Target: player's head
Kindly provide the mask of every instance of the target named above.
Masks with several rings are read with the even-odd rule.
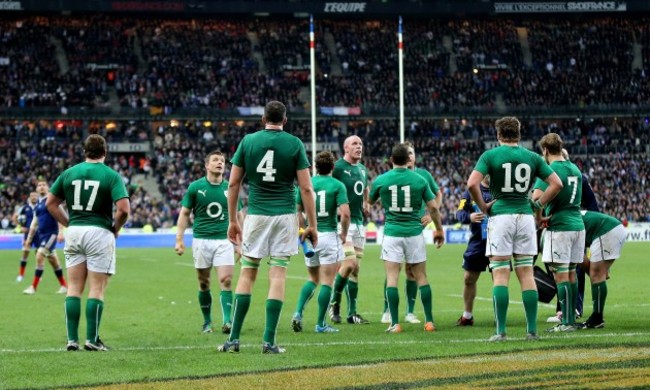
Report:
[[[216,150],[209,153],[205,158],[205,167],[207,172],[214,174],[223,174],[225,166],[225,157],[222,152]]]
[[[415,160],[416,162],[414,147],[412,143],[408,141],[404,142],[405,143],[403,144],[407,146],[409,153],[409,158],[408,165],[407,163],[408,168],[413,169],[415,166]]]
[[[315,163],[317,174],[323,176],[328,175],[333,171],[335,159],[333,154],[329,151],[321,151],[316,157]]]
[[[266,104],[262,120],[264,124],[280,125],[284,125],[287,121],[286,114],[286,108],[284,104],[278,101],[271,101]]]
[[[85,157],[89,159],[98,160],[106,156],[107,150],[107,145],[105,139],[101,135],[95,134],[90,134],[86,139],[83,146],[84,152]]]
[[[363,149],[363,143],[360,137],[353,135],[354,136],[347,137],[344,142],[344,151],[345,155],[355,163],[361,160],[362,153]]]
[[[391,161],[394,166],[398,166],[403,167],[407,166],[409,159],[409,150],[405,143],[401,143],[394,146],[392,150],[391,157]]]
[[[36,192],[31,192],[29,196],[29,202],[33,204],[34,202],[35,204],[38,199],[38,193]]]
[[[520,141],[521,135],[520,131],[521,127],[519,120],[515,117],[504,117],[495,121],[495,126],[497,133],[497,139],[502,142],[507,143],[515,143]]]
[[[565,160],[569,161],[570,159],[569,153],[568,153],[567,149],[563,148],[562,149],[562,156]]]
[[[38,195],[39,196],[43,197],[43,196],[47,195],[48,189],[49,191],[49,186],[47,182],[43,180],[39,180],[37,184],[36,191]]]
[[[563,142],[560,136],[556,133],[549,133],[542,137],[538,144],[542,150],[542,154],[547,161],[549,156],[562,156]]]

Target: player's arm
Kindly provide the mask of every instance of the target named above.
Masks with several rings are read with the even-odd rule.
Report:
[[[28,234],[24,244],[24,249],[28,251],[30,247],[33,240],[33,238],[38,228],[38,218],[34,215],[32,219],[32,221],[28,231]]]
[[[534,200],[534,205],[535,209],[540,210],[542,209],[556,197],[563,187],[563,185],[558,175],[554,172],[544,180],[548,186],[544,192],[537,199],[533,198]]]
[[[314,247],[317,247],[318,238],[317,231],[317,221],[316,217],[314,193],[310,175],[309,168],[306,168],[296,171],[297,181],[300,188],[300,196],[302,200],[302,204],[306,215],[308,226],[304,231],[301,240],[303,240],[307,237],[310,237]]]
[[[185,250],[184,239],[184,234],[189,222],[191,211],[189,208],[182,206],[178,216],[176,238],[175,247],[175,251],[179,256],[183,254]]]
[[[234,245],[239,245],[241,241],[241,230],[237,215],[237,207],[241,185],[244,174],[244,169],[241,167],[233,164],[231,169],[228,187],[228,194],[227,198],[229,218],[228,238]]]
[[[484,201],[480,188],[480,184],[484,177],[484,174],[476,170],[473,170],[468,180],[467,184],[470,195],[472,199],[484,214],[489,215],[490,208],[494,201],[493,201],[488,204]]]
[[[427,201],[426,205],[436,229],[434,232],[434,241],[436,244],[437,248],[439,248],[443,245],[444,241],[444,233],[442,221],[440,212],[434,197],[434,199]]]
[[[46,207],[51,216],[60,224],[64,226],[64,227],[68,227],[69,221],[68,215],[62,210],[60,206],[64,200],[50,192],[46,200]],[[33,222],[37,218],[34,216]]]
[[[439,189],[435,194],[435,200],[438,207],[439,209],[442,205],[443,195],[441,190]]]
[[[351,221],[351,215],[348,202],[339,206],[339,213],[340,217],[341,231],[340,236],[343,243],[345,243]]]
[[[299,225],[300,228],[304,228],[306,225],[306,220],[304,214],[304,209],[301,202],[296,205],[297,207],[297,213]]]
[[[367,186],[365,187],[363,194],[363,209],[364,215],[369,218],[371,214],[370,209],[371,204],[369,202],[369,190]]]
[[[113,231],[116,238],[124,225],[128,219],[130,212],[130,202],[128,197],[119,199],[115,202],[116,208],[114,219]]]

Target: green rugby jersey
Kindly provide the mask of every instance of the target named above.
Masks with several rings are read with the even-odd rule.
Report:
[[[429,171],[422,168],[415,168],[415,172],[421,176],[426,181],[435,197],[439,190],[439,186]],[[420,218],[424,216],[426,212],[426,205],[427,204],[423,203],[419,214]]]
[[[314,176],[312,180],[315,196],[315,201],[318,230],[320,232],[333,232],[337,231],[337,209],[340,205],[349,203],[346,189],[344,184],[330,176]],[[300,192],[298,190],[296,203],[301,205],[302,201]]]
[[[377,177],[372,184],[369,196],[372,201],[380,199],[385,212],[385,222],[384,233],[389,236],[398,237],[409,237],[416,236],[422,233],[423,228],[420,223],[420,217],[419,212],[423,203],[427,203],[435,197],[426,181],[418,174],[409,169],[401,168],[395,168]]]
[[[555,161],[549,165],[562,181],[563,187],[556,197],[546,206],[545,214],[551,216],[548,228],[549,231],[579,231],[584,230],[584,225],[580,211],[580,206],[582,195],[582,175],[579,169],[571,161]],[[543,191],[548,187],[547,183],[538,179],[535,185],[535,189],[539,189]]]
[[[248,214],[270,216],[288,214],[296,213],[295,202],[294,181],[296,177],[296,171],[309,168],[310,164],[307,158],[303,142],[296,137],[281,130],[269,130],[265,129],[245,136],[240,143],[231,161],[235,165],[244,169],[249,185],[249,199]]]
[[[129,198],[124,182],[118,173],[103,163],[96,163],[82,162],[64,171],[56,180],[50,189],[51,193],[61,199],[65,200],[69,216],[69,226],[94,226],[112,230],[113,220],[113,204],[123,198]]]
[[[602,213],[590,211],[581,211],[582,217],[586,232],[585,246],[588,247],[592,244],[595,239],[602,236],[622,224],[618,219]]]
[[[490,175],[490,192],[495,202],[491,208],[491,216],[507,214],[534,214],[529,199],[529,193],[537,177],[544,180],[554,172],[546,163],[541,156],[520,146],[501,145],[482,154],[474,169],[484,175]]]
[[[364,216],[363,211],[364,191],[367,186],[367,182],[368,172],[366,167],[361,163],[354,165],[341,158],[335,164],[332,176],[336,179],[342,182],[345,186],[347,191],[351,216],[351,223],[356,224],[362,224]]]
[[[191,183],[188,188],[181,202],[182,206],[190,210],[194,213],[193,234],[193,238],[210,239],[225,239],[227,236],[228,222],[228,207],[227,202],[228,182],[224,180],[219,184],[213,184],[208,181],[206,176]]]

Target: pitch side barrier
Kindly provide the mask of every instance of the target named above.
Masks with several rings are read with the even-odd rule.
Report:
[[[123,233],[118,237],[117,244],[117,248],[174,248],[176,234],[172,229],[165,229],[155,232],[144,232],[140,229],[125,229]],[[471,233],[466,226],[449,225],[444,227],[445,231],[445,244],[467,244]],[[650,223],[637,223],[631,222],[626,228],[628,242],[650,242]],[[0,231],[0,250],[20,250],[22,243],[23,235],[4,230],[6,231]],[[366,234],[369,243],[381,244],[383,239],[383,226],[379,226],[375,229],[369,229]],[[427,244],[433,244],[433,231],[431,227],[427,227],[424,231],[424,233]],[[192,234],[189,228],[185,235],[184,239],[186,247],[190,248]],[[59,242],[56,247],[61,250],[64,244]]]

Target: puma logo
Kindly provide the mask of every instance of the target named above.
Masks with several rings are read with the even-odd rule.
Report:
[[[205,197],[206,195],[206,190],[198,190],[197,192]]]
[[[347,170],[342,171],[347,174],[351,177],[351,171]]]
[[[561,256],[558,252],[554,251],[553,254],[554,255],[559,259]]]

